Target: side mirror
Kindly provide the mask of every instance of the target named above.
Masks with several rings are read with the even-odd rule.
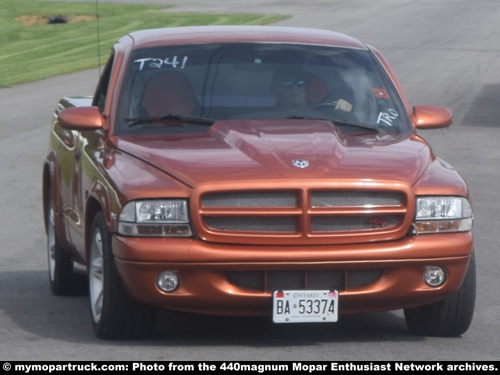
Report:
[[[92,106],[87,107],[73,107],[67,108],[61,111],[58,115],[58,122],[61,127],[71,130],[75,130],[79,131],[99,129],[103,127],[103,122],[101,114],[98,107]]]
[[[451,110],[447,108],[443,107],[431,106],[415,106],[413,109],[413,118],[416,128],[421,129],[431,129],[447,127],[451,124],[453,119]]]

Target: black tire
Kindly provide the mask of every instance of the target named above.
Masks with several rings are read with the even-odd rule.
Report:
[[[405,309],[404,312],[407,326],[411,332],[415,334],[429,336],[452,337],[460,336],[467,331],[471,323],[474,313],[476,289],[476,274],[475,255],[473,251],[470,261],[469,267],[462,285],[456,293],[445,299],[436,303],[420,307]]]
[[[127,339],[144,337],[151,333],[156,322],[157,309],[140,303],[130,298],[127,294],[121,282],[115,263],[111,247],[111,236],[106,227],[103,214],[99,211],[94,218],[90,234],[89,263],[88,267],[89,273],[89,293],[90,309],[93,328],[97,336],[102,339]]]
[[[50,190],[48,194],[47,216],[47,244],[48,266],[50,287],[53,294],[58,295],[75,295],[84,294],[86,290],[86,279],[80,275],[76,275],[73,271],[73,262],[70,256],[60,243],[55,227],[55,215],[52,194]]]

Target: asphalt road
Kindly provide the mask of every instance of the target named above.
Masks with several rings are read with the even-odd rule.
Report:
[[[2,193],[0,199],[0,360],[133,360],[156,361],[183,360],[332,360],[464,360],[475,361],[500,359],[500,303],[497,295],[500,282],[500,233],[498,225],[500,173],[499,121],[500,109],[500,2],[496,0],[311,0],[307,1],[289,0],[175,0],[142,2],[179,5],[174,11],[251,12],[292,14],[293,18],[279,23],[283,25],[331,29],[349,34],[377,47],[388,59],[397,74],[411,104],[433,104],[450,107],[454,113],[455,122],[449,129],[420,132],[430,142],[436,153],[458,169],[470,185],[475,213],[475,233],[478,273],[477,309],[471,328],[460,338],[453,339],[417,337],[408,334],[401,311],[343,317],[338,323],[330,325],[273,325],[266,319],[244,319],[177,316],[163,314],[154,338],[138,341],[110,342],[98,340],[91,330],[87,296],[64,298],[51,295],[48,283],[46,253],[41,204],[41,168],[48,146],[48,135],[52,112],[60,96],[93,94],[98,77],[97,69],[0,90],[0,184]]]

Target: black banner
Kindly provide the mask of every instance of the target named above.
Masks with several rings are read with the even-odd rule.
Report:
[[[179,373],[216,373],[239,374],[246,373],[269,374],[273,373],[320,374],[343,372],[443,372],[480,372],[499,373],[499,362],[493,361],[489,362],[479,361],[450,362],[442,361],[431,362],[409,361],[373,361],[369,362],[355,361],[308,361],[278,362],[220,361],[204,361],[194,362],[172,361],[151,362],[141,361],[117,362],[82,361],[66,362],[25,362],[14,361],[1,363],[4,373],[43,373],[70,372],[162,372]]]

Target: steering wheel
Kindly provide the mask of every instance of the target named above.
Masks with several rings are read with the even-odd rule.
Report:
[[[313,109],[327,108],[335,110],[335,111],[352,112],[352,104],[344,99],[339,99],[335,101],[322,101],[311,105],[306,109],[310,109],[315,110]]]

